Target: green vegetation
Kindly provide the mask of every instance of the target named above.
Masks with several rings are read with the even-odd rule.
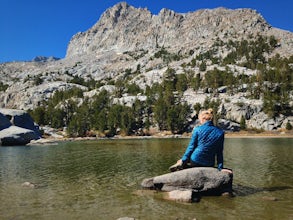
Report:
[[[6,90],[8,87],[8,85],[4,84],[1,82],[0,83],[0,91],[6,91]]]
[[[186,56],[192,57],[191,62],[181,64],[183,72],[179,74],[169,66],[163,76],[162,84],[155,83],[143,90],[136,83],[131,83],[131,79],[141,73],[142,69],[139,63],[135,69],[125,69],[121,74],[121,78],[108,80],[107,85],[115,85],[116,89],[113,94],[103,91],[89,100],[83,97],[83,91],[79,89],[72,89],[68,91],[56,91],[52,97],[30,113],[39,125],[49,125],[56,128],[67,127],[68,136],[89,136],[93,131],[108,136],[119,134],[125,135],[138,134],[147,134],[150,126],[156,126],[161,130],[168,130],[175,134],[185,132],[192,109],[198,113],[201,108],[213,108],[216,113],[221,102],[217,97],[218,93],[225,91],[232,94],[245,91],[247,98],[258,99],[263,99],[263,111],[271,117],[275,117],[281,114],[288,116],[292,114],[292,106],[290,106],[293,85],[292,70],[293,56],[284,59],[277,55],[268,59],[266,54],[270,54],[278,45],[278,41],[273,37],[264,37],[259,35],[254,38],[240,41],[230,41],[224,42],[218,39],[211,50],[195,56],[193,51],[189,51]],[[212,99],[206,99],[202,106],[198,103],[191,107],[183,100],[183,94],[187,89],[200,90],[211,94]],[[163,46],[154,55],[151,59],[162,59],[166,64],[182,59],[182,55],[168,52]],[[119,99],[126,93],[133,95],[141,94],[146,96],[146,101],[135,100],[131,108],[117,102],[113,103],[114,98]],[[86,82],[82,77],[72,76],[67,73],[73,79],[69,82],[85,86],[90,89],[97,88],[105,84],[88,77]],[[236,70],[232,71],[228,65],[235,65],[253,70],[257,74],[246,75]],[[137,54],[130,52],[125,53],[137,60],[148,51],[141,51]],[[220,48],[228,48],[230,52],[226,57],[221,57]],[[246,122],[244,116],[240,122],[241,129],[246,129]],[[222,115],[215,115],[214,122],[215,124]],[[218,64],[212,69],[206,67],[211,64]],[[34,79],[35,84],[41,83],[41,79]],[[194,67],[197,67],[200,73],[195,74]],[[5,86],[0,83],[0,89],[4,90]],[[292,129],[290,122],[287,129]],[[239,106],[244,105],[240,101]]]
[[[42,84],[43,83],[43,79],[38,75],[39,76],[35,76],[34,79],[34,85],[37,85],[35,86]]]
[[[179,55],[174,53],[170,53],[170,52],[165,49],[167,48],[162,47],[159,51],[154,54],[154,58],[161,58],[165,63],[169,63],[173,61],[177,61],[181,59],[182,57]]]
[[[79,98],[83,98],[83,91],[77,88],[76,88],[65,91],[56,91],[52,97],[48,101],[43,103],[32,111],[29,112],[36,122],[41,125],[49,125],[55,128],[62,128],[68,125],[71,120],[77,109],[77,102],[72,97]]]
[[[81,85],[89,88],[90,90],[93,89],[97,88],[98,86],[97,87],[98,83],[95,80],[90,77],[89,78],[88,80],[84,80],[83,78],[77,76],[73,76],[73,78],[68,82]]]
[[[244,116],[241,117],[240,126],[241,131],[242,130],[246,130],[246,121]]]
[[[185,128],[188,124],[187,118],[189,117],[191,109],[186,103],[181,101],[181,97],[176,91],[176,87],[183,91],[182,85],[183,75],[176,76],[174,70],[168,69],[165,75],[165,79],[162,85],[156,84],[146,90],[147,96],[147,102],[142,102],[136,99],[132,107],[125,106],[120,104],[112,104],[112,98],[108,92],[103,91],[90,100],[84,99],[82,90],[76,88],[66,91],[56,91],[54,95],[46,102],[32,111],[30,113],[36,122],[41,125],[49,125],[55,128],[60,128],[67,127],[67,132],[69,136],[87,136],[92,131],[98,131],[107,136],[112,136],[118,134],[126,135],[137,134],[141,134],[141,131],[147,132],[150,126],[157,124],[161,130],[170,130],[174,133],[180,133],[184,132]],[[130,93],[137,93],[142,91],[138,87],[132,84],[123,87],[123,80],[118,80],[115,84],[118,90],[115,93],[116,97],[120,97],[126,91]],[[78,104],[80,99],[84,100],[81,105]]]
[[[288,121],[286,124],[286,129],[288,130],[292,130],[293,127],[291,123]]]
[[[229,93],[233,93],[241,91],[241,87],[243,84],[247,84],[248,95],[249,93],[251,98],[258,99],[262,98],[264,102],[263,111],[271,117],[275,117],[281,114],[286,115],[292,115],[292,106],[290,106],[290,97],[293,85],[293,56],[286,58],[281,58],[278,54],[275,56],[268,59],[265,58],[265,53],[270,54],[274,49],[278,47],[278,41],[273,36],[269,37],[258,35],[255,39],[238,41],[234,41],[230,40],[226,43],[222,41],[215,42],[214,46],[211,50],[196,56],[190,63],[185,66],[198,66],[200,71],[206,71],[205,77],[201,78],[199,75],[193,78],[192,82],[192,86],[195,90],[209,88],[214,93],[218,93],[217,89],[222,86],[226,86]],[[227,67],[228,64],[232,64],[248,68],[257,71],[257,74],[249,76],[241,73],[237,74],[233,74]],[[218,47],[227,46],[231,51],[226,57],[222,58],[215,56]],[[220,66],[226,66],[225,70],[220,70],[216,68],[207,72],[205,64],[210,61],[212,64],[216,63]]]

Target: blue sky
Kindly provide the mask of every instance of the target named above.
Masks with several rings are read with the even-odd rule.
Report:
[[[54,56],[60,58],[64,58],[66,53],[67,46],[72,36],[80,31],[84,32],[93,26],[99,19],[102,13],[110,7],[121,1],[109,0],[105,1],[99,0],[10,0],[0,0],[0,63],[14,61],[29,61],[38,56]],[[157,14],[163,8],[167,8],[182,13],[207,8],[212,9],[218,7],[224,7],[232,9],[241,8],[251,8],[257,10],[272,26],[293,32],[293,0],[193,0],[128,0],[127,3],[133,6],[138,7],[148,8],[153,14]]]

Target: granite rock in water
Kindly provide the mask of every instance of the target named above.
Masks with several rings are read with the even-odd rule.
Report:
[[[204,195],[221,195],[225,193],[231,193],[232,189],[233,173],[229,170],[224,169],[221,171],[217,171],[219,170],[215,168],[205,167],[196,167],[194,168],[186,169],[150,178],[144,179],[141,184],[143,188],[163,191],[168,192],[166,199],[187,202],[192,202],[196,200],[199,196]]]

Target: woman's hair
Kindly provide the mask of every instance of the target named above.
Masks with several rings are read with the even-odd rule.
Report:
[[[199,114],[203,119],[208,120],[212,120],[213,118],[213,110],[214,109],[210,108],[206,110],[202,110]]]

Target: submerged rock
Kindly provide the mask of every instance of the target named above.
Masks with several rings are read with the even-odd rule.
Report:
[[[169,192],[165,195],[165,197],[164,198],[168,200],[173,200],[181,202],[194,202],[195,199],[193,199],[197,197],[195,196],[193,196],[193,191],[191,190],[174,190]]]
[[[122,217],[120,218],[116,219],[118,220],[135,220],[135,218],[129,217]]]
[[[22,187],[33,188],[37,187],[36,186],[36,185],[30,182],[25,182],[21,184]]]
[[[216,196],[229,193],[232,193],[232,188],[233,174],[231,170],[225,169],[219,172],[217,168],[204,167],[197,167],[193,168],[187,169],[150,178],[144,179],[141,184],[142,188],[168,192],[165,197],[165,199],[180,201],[185,202],[191,202],[198,201],[198,198],[203,195],[214,195]]]

